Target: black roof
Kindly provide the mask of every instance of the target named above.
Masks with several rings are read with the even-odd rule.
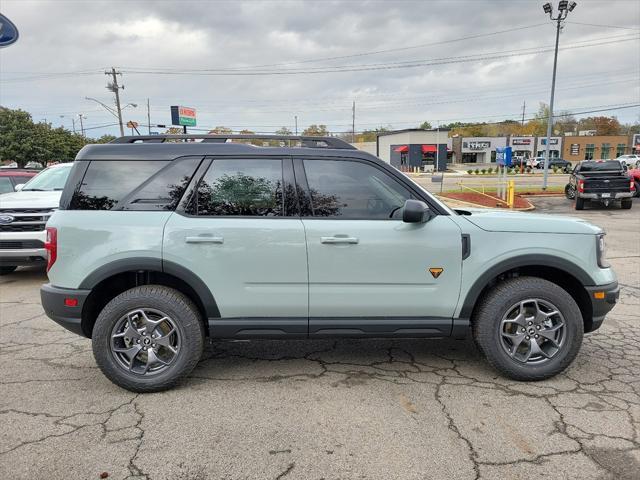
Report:
[[[76,156],[77,161],[98,160],[172,160],[178,157],[196,155],[219,155],[302,156],[325,157],[347,156],[356,158],[381,160],[371,154],[357,149],[345,141],[332,137],[314,137],[263,135],[153,135],[149,136],[135,136],[121,137],[108,144],[93,144],[83,147]],[[238,139],[276,140],[285,143],[295,142],[295,146],[257,146],[245,143],[231,143],[226,141]]]

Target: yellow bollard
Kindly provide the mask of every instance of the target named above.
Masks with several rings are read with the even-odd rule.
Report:
[[[513,208],[514,207],[515,199],[515,184],[514,180],[510,180],[508,186],[508,202],[509,208]]]

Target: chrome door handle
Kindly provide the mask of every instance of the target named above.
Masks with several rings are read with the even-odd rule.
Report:
[[[320,237],[320,242],[324,244],[359,244],[359,239],[355,237],[339,236],[334,236],[332,237]]]
[[[224,244],[224,239],[220,236],[201,235],[199,236],[188,236],[184,239],[186,243],[190,243],[199,244],[203,243]]]

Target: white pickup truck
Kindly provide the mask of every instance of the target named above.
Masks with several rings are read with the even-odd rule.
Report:
[[[44,246],[46,238],[45,224],[54,210],[58,208],[61,194],[72,165],[72,163],[54,165],[44,170],[25,184],[16,186],[18,191],[0,195],[0,275],[5,275],[13,272],[19,265],[46,265],[46,252]]]

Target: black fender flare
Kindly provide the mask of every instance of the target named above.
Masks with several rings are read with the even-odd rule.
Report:
[[[479,296],[491,280],[504,273],[516,268],[527,267],[551,267],[563,271],[577,279],[584,286],[592,286],[596,284],[595,280],[583,269],[579,266],[567,260],[553,255],[535,254],[528,254],[519,256],[502,261],[494,265],[483,273],[473,284],[467,293],[463,303],[459,317],[468,319],[471,318],[472,313]]]
[[[91,290],[97,285],[104,280],[120,273],[135,271],[151,271],[167,273],[179,279],[190,287],[198,296],[204,308],[207,317],[220,317],[219,309],[211,291],[206,284],[200,277],[190,270],[178,264],[158,258],[146,257],[136,257],[117,260],[103,265],[92,272],[81,282],[78,288],[81,289]]]

